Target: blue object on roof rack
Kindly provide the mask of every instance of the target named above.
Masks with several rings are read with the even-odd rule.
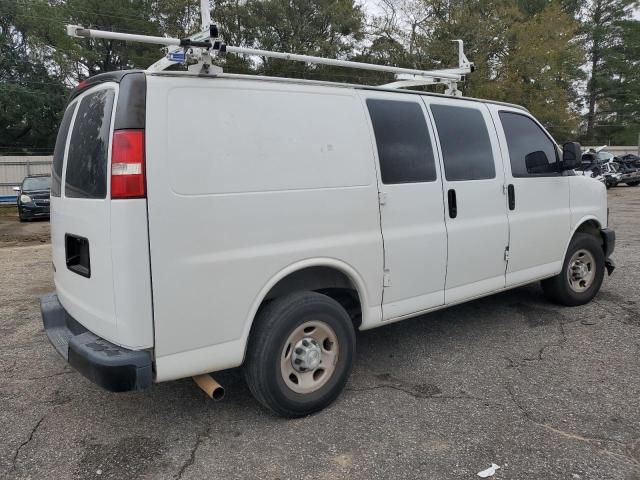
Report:
[[[168,60],[173,61],[171,62],[184,63],[186,60],[186,56],[183,50],[178,52],[170,52],[167,56]]]

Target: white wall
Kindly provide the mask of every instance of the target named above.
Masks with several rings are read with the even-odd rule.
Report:
[[[52,156],[0,156],[0,202],[6,196],[15,197],[15,193],[12,189],[13,186],[19,186],[25,176],[32,174],[51,174]]]
[[[615,156],[623,156],[629,154],[640,155],[640,146],[607,146],[604,150],[611,153]],[[583,151],[586,151],[591,148],[598,148],[603,145],[599,145],[597,146],[582,146]]]

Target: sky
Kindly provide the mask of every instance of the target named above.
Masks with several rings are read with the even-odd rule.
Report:
[[[366,13],[370,15],[374,15],[382,13],[381,12],[381,10],[378,5],[378,0],[360,0],[360,2],[363,6]]]

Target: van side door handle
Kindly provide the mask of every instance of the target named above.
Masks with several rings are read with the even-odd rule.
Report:
[[[509,210],[514,210],[515,208],[515,189],[513,184],[509,184],[507,188],[508,196],[508,204]]]
[[[456,218],[457,216],[457,202],[456,193],[454,189],[449,189],[448,192],[448,204],[449,214],[450,218]]]

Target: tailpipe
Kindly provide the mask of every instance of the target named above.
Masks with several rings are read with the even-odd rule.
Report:
[[[195,382],[211,399],[215,401],[219,401],[223,399],[225,395],[225,389],[209,374],[201,374],[203,375],[194,376],[192,377]]]

